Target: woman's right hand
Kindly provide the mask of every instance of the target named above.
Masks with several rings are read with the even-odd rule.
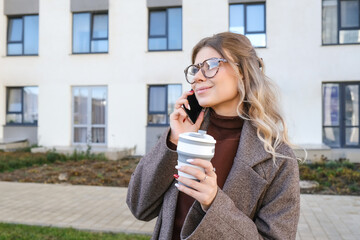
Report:
[[[187,96],[194,94],[196,94],[192,91],[188,91],[188,92],[183,93],[181,97],[177,100],[175,104],[175,108],[174,112],[170,115],[170,127],[171,129],[170,136],[169,140],[173,143],[177,145],[179,137],[180,134],[186,132],[197,132],[199,129],[204,117],[204,111],[202,111],[197,119],[195,124],[192,124],[182,106],[183,105],[188,106],[189,102],[188,104]]]

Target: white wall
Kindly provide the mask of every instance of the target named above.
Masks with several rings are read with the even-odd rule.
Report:
[[[191,61],[190,57],[192,48],[200,39],[229,29],[229,8],[228,1],[210,0],[183,0],[183,51],[155,52],[147,52],[148,20],[148,10],[144,1],[109,0],[109,54],[97,54],[72,55],[72,15],[69,1],[56,1],[40,0],[39,31],[39,56],[6,57],[6,42],[7,18],[1,14],[0,22],[0,125],[5,124],[5,89],[9,86],[20,86],[35,85],[39,86],[39,111],[38,134],[39,144],[45,146],[71,146],[72,119],[71,112],[71,86],[108,86],[108,101],[107,142],[109,148],[137,147],[137,154],[143,154],[145,150],[145,133],[147,122],[147,84],[165,84],[174,83],[183,84],[183,91],[189,90],[190,86],[185,82],[183,70]],[[292,140],[298,144],[322,144],[322,117],[321,81],[360,80],[360,69],[357,65],[360,61],[360,45],[336,46],[321,46],[321,1],[306,0],[302,1],[266,0],[267,48],[257,48],[258,55],[264,59],[267,74],[279,85],[282,93],[282,101]],[[0,0],[0,12],[3,13],[3,0]],[[0,126],[0,138],[3,130]]]
[[[4,85],[5,77],[5,76],[1,73],[3,68],[3,60],[6,54],[5,50],[6,44],[6,35],[4,34],[0,34],[0,140],[3,136],[3,127],[2,127],[5,123],[6,105],[6,89]],[[0,32],[2,33],[6,32],[6,17],[2,14],[0,16]],[[3,9],[4,5],[2,1],[0,1],[0,13],[4,13],[3,12]]]

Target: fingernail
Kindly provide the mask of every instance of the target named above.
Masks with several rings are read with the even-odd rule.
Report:
[[[175,183],[175,185],[178,189],[180,185],[177,183]]]
[[[191,93],[195,91],[192,89],[189,91]]]
[[[187,159],[186,161],[190,163],[194,161],[193,159]]]
[[[180,169],[181,167],[177,165],[175,167],[176,169]]]
[[[173,175],[175,179],[178,179],[179,177],[179,175],[175,174]]]

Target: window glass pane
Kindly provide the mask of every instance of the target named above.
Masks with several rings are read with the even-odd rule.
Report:
[[[230,11],[229,15],[230,19],[230,29],[229,27],[230,32],[238,33],[241,34],[245,34],[244,27],[244,5],[242,4],[239,4],[235,5],[230,5]]]
[[[108,40],[93,40],[91,43],[91,52],[108,52]]]
[[[260,33],[258,34],[246,34],[246,36],[250,41],[254,47],[265,47],[266,45],[266,34]]]
[[[360,30],[341,30],[339,33],[339,42],[340,44],[353,43],[360,43]]]
[[[148,117],[148,123],[153,124],[166,124],[166,118],[167,118],[165,114],[149,114]]]
[[[18,88],[20,89],[8,89],[8,102],[7,111],[10,112],[22,112],[22,89]]]
[[[105,128],[92,128],[92,143],[105,143]]]
[[[345,0],[347,1],[342,1],[340,2],[341,6],[341,27],[345,27],[343,28],[350,27],[358,27],[359,25],[359,1],[357,0],[351,0],[353,1]]]
[[[166,12],[164,11],[153,11],[151,12],[150,13],[150,36],[156,36],[160,35],[162,36],[166,35]]]
[[[262,4],[260,5],[247,5],[246,8],[246,31],[249,32],[261,32],[265,31],[264,17],[265,17],[264,5]]]
[[[24,123],[37,123],[38,119],[38,87],[24,87]]]
[[[108,15],[106,14],[103,14],[99,15],[94,15],[93,30],[93,38],[107,38],[108,36]]]
[[[87,120],[88,116],[87,112],[88,104],[87,97],[88,99],[88,89],[86,88],[75,88],[74,91],[74,124],[87,124]]]
[[[167,39],[165,38],[149,38],[149,50],[166,50],[167,48]]]
[[[8,39],[8,41],[22,41],[23,23],[22,18],[15,18],[13,19],[9,19]]]
[[[166,110],[166,87],[164,86],[152,86],[150,87],[149,96],[149,112],[165,112]]]
[[[81,128],[75,127],[74,130],[74,142],[77,143],[87,143],[87,129],[85,128]]]
[[[10,44],[10,43],[8,44],[7,53],[9,55],[22,55],[22,44],[20,43],[12,43]]]
[[[323,0],[323,10],[322,23],[323,25],[322,30],[322,34],[323,44],[337,44],[338,40],[337,39],[337,30],[338,32],[337,25],[337,0]]]
[[[89,13],[78,13],[73,15],[73,52],[76,53],[88,53],[90,50],[90,20],[91,14]]]
[[[340,122],[339,121],[340,116],[339,107],[339,85],[337,84],[324,84],[323,87],[323,108],[324,106],[323,115],[324,113],[323,120],[323,125],[328,126],[338,126]]]
[[[345,137],[346,145],[358,145],[359,143],[359,128],[346,128],[345,135]]]
[[[39,25],[38,16],[25,16],[24,19],[24,54],[38,54],[38,49],[39,29]]]
[[[170,84],[172,85],[168,85],[168,98],[167,102],[168,114],[168,119],[169,121],[169,116],[174,110],[175,103],[177,99],[181,96],[182,92],[182,85],[178,84]]]
[[[22,114],[7,114],[6,117],[6,123],[10,123],[11,124],[16,123],[21,124],[22,122]]]
[[[105,124],[106,106],[107,102],[106,101],[107,92],[106,88],[102,87],[96,87],[92,88],[92,124]]]
[[[168,9],[168,31],[169,49],[181,49],[182,47],[182,12],[181,8],[172,8]]]
[[[324,128],[323,129],[323,143],[329,146],[334,147],[340,147],[340,137],[339,128],[331,127],[326,127]]]
[[[358,85],[346,85],[345,88],[345,125],[348,126],[355,126],[359,125],[359,99],[358,92],[359,94],[359,89]]]

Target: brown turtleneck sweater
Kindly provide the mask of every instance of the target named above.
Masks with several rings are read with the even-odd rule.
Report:
[[[218,115],[210,108],[210,122],[206,133],[213,136],[216,141],[215,148],[215,154],[211,162],[216,169],[217,179],[218,186],[222,189],[232,166],[238,147],[240,139],[241,131],[243,125],[243,121],[239,116],[231,117],[227,117]],[[172,239],[180,239],[180,232],[186,216],[190,208],[194,201],[194,199],[184,193],[179,192],[177,203],[175,219]],[[168,146],[175,150],[177,146],[168,141]]]

